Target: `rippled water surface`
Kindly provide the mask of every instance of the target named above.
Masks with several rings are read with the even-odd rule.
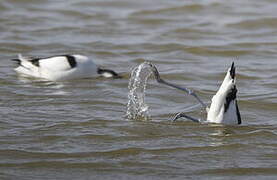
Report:
[[[277,2],[272,0],[239,0],[227,1],[216,0],[188,1],[144,0],[137,1],[121,0],[77,0],[61,1],[39,0],[1,0],[0,5],[0,61],[0,111],[1,115],[0,126],[0,179],[161,179],[277,179],[277,120]],[[146,59],[157,65],[163,78],[173,83],[192,88],[208,103],[220,84],[228,68],[233,60],[237,67],[237,81],[239,105],[243,122],[241,126],[202,125],[185,120],[171,123],[172,116],[179,111],[187,111],[190,115],[198,117],[203,115],[198,108],[189,108],[197,104],[195,100],[182,92],[157,84],[152,78],[147,86],[146,100],[151,117],[150,121],[129,120],[125,117],[128,98],[128,83],[131,70]],[[124,74],[124,79],[107,79],[99,78],[55,83],[19,78],[13,70],[15,65],[9,59],[15,58],[18,53],[28,56],[45,56],[68,53],[80,53],[92,58],[98,64]]]

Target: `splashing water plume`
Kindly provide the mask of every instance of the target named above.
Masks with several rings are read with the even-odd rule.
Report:
[[[166,81],[162,79],[159,72],[155,65],[149,62],[144,62],[137,67],[133,69],[129,83],[129,91],[128,98],[129,100],[127,106],[127,111],[126,115],[128,119],[140,119],[145,120],[150,119],[150,117],[148,113],[148,106],[145,102],[145,95],[146,85],[147,81],[151,74],[153,74],[156,81],[160,84],[162,84],[182,91],[189,95],[193,96],[199,103],[203,109],[204,108],[206,111],[207,106],[197,95],[194,91],[185,87],[182,87],[173,83]],[[198,122],[202,121],[201,119],[197,119],[187,115],[182,112],[179,112],[173,119],[173,121],[181,117],[185,117],[193,121]],[[192,108],[191,106],[189,109]]]
[[[145,93],[147,81],[150,76],[151,76],[152,72],[152,70],[148,62],[144,62],[137,67],[132,70],[131,76],[128,87],[129,89],[127,109],[127,113],[126,114],[128,119],[141,119],[146,120],[150,118],[149,114],[148,113],[148,106],[145,102]]]

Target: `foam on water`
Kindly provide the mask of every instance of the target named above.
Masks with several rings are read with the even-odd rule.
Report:
[[[150,118],[148,110],[148,106],[145,102],[145,94],[147,81],[150,76],[151,76],[152,72],[151,68],[147,62],[144,62],[132,70],[128,88],[129,88],[128,100],[127,109],[126,115],[128,119],[141,119],[146,120]]]

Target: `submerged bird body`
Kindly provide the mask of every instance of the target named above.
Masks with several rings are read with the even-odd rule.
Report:
[[[232,68],[229,68],[227,73],[219,89],[215,95],[213,96],[210,108],[207,109],[207,121],[210,122],[214,123],[231,124],[241,124],[241,118],[237,102],[236,96],[237,92],[235,76],[235,71],[234,62],[231,67]]]
[[[111,70],[99,68],[92,60],[85,56],[81,55],[73,54],[75,55],[61,55],[44,58],[29,58],[18,55],[18,59],[12,59],[17,61],[19,66],[15,70],[17,73],[37,78],[41,78],[53,81],[60,81],[73,79],[84,78],[94,77],[100,75],[106,77],[118,77],[118,74]]]
[[[205,122],[214,123],[226,124],[230,125],[241,124],[241,118],[240,113],[237,102],[236,96],[237,92],[235,75],[235,71],[234,62],[228,70],[226,75],[217,93],[213,96],[211,104],[209,108],[206,105],[196,94],[196,93],[189,89],[184,87],[181,87],[172,83],[166,81],[161,78],[157,69],[153,64],[149,63],[149,64],[152,69],[155,78],[156,78],[157,82],[183,91],[192,96],[200,103],[203,108],[206,108],[207,112],[207,118]],[[183,112],[179,112],[174,118],[173,121],[174,121],[182,117],[191,120],[195,122],[202,122],[202,120],[190,116]]]

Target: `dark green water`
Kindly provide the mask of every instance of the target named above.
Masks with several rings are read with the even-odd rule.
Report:
[[[0,99],[0,179],[169,179],[276,179],[277,173],[277,84],[277,2],[270,0],[240,0],[228,1],[210,0],[202,1],[152,0],[131,1],[125,0],[96,1],[84,0],[57,1],[43,0],[2,0],[0,4]],[[208,103],[219,86],[229,65],[235,60],[237,67],[237,80],[239,104],[243,122],[241,126],[228,126],[200,125],[185,120],[174,123],[170,121],[174,114],[196,104],[195,100],[179,91],[162,86],[151,80],[147,87],[146,100],[150,108],[151,121],[145,122],[125,119],[128,89],[129,74],[133,68],[145,60],[150,60],[158,67],[164,79],[193,89]],[[99,78],[57,83],[31,81],[18,78],[13,70],[14,64],[9,59],[16,57],[19,52],[25,55],[44,56],[68,53],[79,53],[92,57],[96,63],[125,74],[125,78],[117,80]],[[199,116],[199,111],[193,111],[190,115]]]

